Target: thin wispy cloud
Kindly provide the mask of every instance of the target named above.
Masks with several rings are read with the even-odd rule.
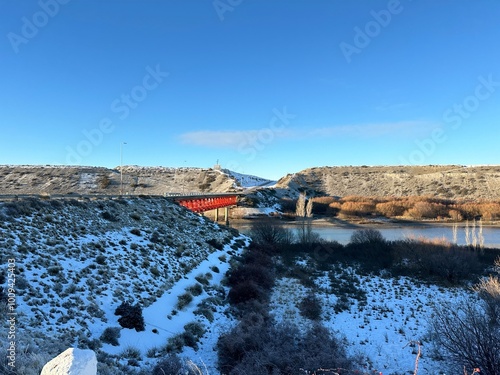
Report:
[[[297,128],[298,127],[276,130],[272,130],[267,128],[239,131],[240,130],[218,131],[206,130],[189,132],[181,134],[179,138],[182,143],[198,146],[221,148],[228,148],[237,149],[242,145],[254,142],[261,137],[272,138],[273,141],[284,139],[288,139],[293,140],[298,139],[309,140],[339,137],[373,138],[386,136],[401,137],[414,136],[427,131],[435,127],[433,123],[421,121],[404,121],[391,123],[367,124],[342,125],[308,128],[307,127]]]

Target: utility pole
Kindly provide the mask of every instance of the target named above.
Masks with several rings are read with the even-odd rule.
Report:
[[[120,145],[120,195],[123,195],[123,145],[128,144],[125,142],[121,142]]]

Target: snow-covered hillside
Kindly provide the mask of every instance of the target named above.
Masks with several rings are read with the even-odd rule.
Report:
[[[255,176],[251,175],[243,174],[229,170],[225,169],[222,171],[228,175],[236,181],[236,186],[246,189],[249,189],[261,187],[272,187],[277,183],[274,181]]]
[[[361,355],[365,361],[367,373],[382,374],[413,374],[418,351],[417,342],[421,345],[421,357],[419,357],[418,374],[423,375],[444,374],[445,364],[439,360],[439,350],[434,347],[429,337],[428,326],[434,304],[438,304],[443,301],[458,301],[467,296],[471,297],[472,291],[457,287],[439,287],[435,285],[428,285],[406,277],[382,277],[374,275],[366,276],[359,275],[354,268],[341,269],[340,267],[333,271],[327,272],[317,272],[314,288],[306,288],[297,279],[283,278],[278,281],[272,296],[271,307],[278,321],[295,324],[304,330],[312,327],[313,321],[302,316],[299,309],[300,302],[314,290],[315,295],[320,299],[322,308],[321,319],[325,326],[345,339],[351,355]]]
[[[219,284],[228,267],[231,256],[241,251],[249,239],[226,227],[222,227],[163,198],[89,201],[26,200],[0,204],[0,245],[2,261],[1,271],[5,272],[9,259],[15,259],[16,279],[17,347],[19,351],[18,366],[18,374],[38,374],[45,361],[69,347],[89,348],[97,350],[100,374],[127,373],[128,369],[148,369],[166,353],[168,345],[178,345],[174,339],[184,332],[186,324],[197,328],[201,336],[213,319],[213,314],[223,303],[224,291]],[[146,330],[139,332],[133,329],[121,328],[114,310],[124,302],[141,305]],[[107,337],[113,331],[116,341]]]

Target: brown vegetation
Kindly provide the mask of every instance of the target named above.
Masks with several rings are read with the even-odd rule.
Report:
[[[319,197],[313,198],[313,214],[330,216],[351,217],[384,216],[390,218],[404,218],[422,220],[435,220],[456,221],[480,219],[488,221],[500,220],[500,201],[496,200],[489,201],[483,200],[476,201],[443,199],[429,196],[391,197],[373,197],[347,196],[342,198],[326,197]],[[284,210],[291,209],[292,205],[283,208]]]

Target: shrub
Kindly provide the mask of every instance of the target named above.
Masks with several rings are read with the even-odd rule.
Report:
[[[327,211],[330,215],[335,216],[339,213],[341,209],[342,203],[338,202],[333,202],[329,204],[329,207]]]
[[[296,374],[313,373],[322,368],[343,368],[347,372],[354,370],[355,360],[347,355],[345,349],[338,338],[334,337],[324,326],[316,325],[304,334],[300,333],[298,327],[291,325],[275,325],[269,321],[258,320],[251,323],[240,323],[233,329],[220,337],[217,345],[220,371],[230,375],[243,374]]]
[[[322,308],[320,299],[314,294],[312,293],[305,296],[299,304],[299,308],[300,314],[306,318],[317,321],[321,319]]]
[[[433,319],[431,323],[431,331],[436,344],[449,361],[453,363],[457,372],[463,369],[464,363],[469,368],[481,368],[481,374],[492,375],[500,375],[500,330],[498,325],[492,325],[489,316],[478,306],[476,301],[471,299],[460,303],[441,302],[434,310]]]
[[[100,338],[101,341],[108,344],[115,346],[119,345],[118,339],[121,335],[119,327],[109,327],[104,330],[104,331]]]
[[[481,269],[477,254],[461,247],[449,244],[435,243],[428,241],[408,240],[395,241],[393,245],[402,261],[400,266],[410,271],[415,275],[426,278],[432,278],[450,283],[457,283],[463,280],[469,279],[480,272]]]
[[[49,275],[54,276],[58,275],[62,269],[62,267],[58,266],[50,266],[52,267],[48,267],[47,271]]]
[[[197,284],[194,285],[187,288],[186,290],[192,294],[194,296],[198,296],[202,294],[203,293],[203,289],[201,285],[197,283]]]
[[[131,218],[136,221],[140,221],[141,219],[140,215],[136,213],[132,213],[131,215],[130,213],[130,218]]]
[[[500,327],[500,279],[496,276],[491,276],[490,274],[489,278],[482,279],[473,288],[478,294],[484,302],[485,311],[489,318],[491,325]]]
[[[193,295],[191,293],[187,292],[178,296],[178,300],[176,306],[177,309],[181,310],[185,307],[190,303],[191,303],[193,299]]]
[[[401,216],[404,214],[405,210],[406,209],[404,205],[397,201],[390,201],[388,202],[384,202],[376,204],[376,211],[382,215],[388,217],[392,217]]]
[[[151,270],[151,272],[154,276],[159,277],[161,274],[157,267],[152,267]]]
[[[482,216],[485,220],[496,220],[500,219],[500,204],[498,203],[484,203],[479,206],[479,209]]]
[[[201,274],[196,276],[195,275],[195,280],[199,282],[199,283],[203,285],[208,286],[210,283],[208,279],[205,275]]]
[[[214,321],[214,317],[213,312],[210,308],[204,306],[200,306],[199,308],[194,311],[194,314],[204,316],[209,322],[213,322]]]
[[[176,375],[182,373],[183,365],[178,355],[174,354],[169,354],[157,363],[153,370],[152,375],[165,375],[169,374]]]
[[[111,184],[111,180],[107,174],[102,173],[98,175],[97,180],[98,185],[100,189],[105,189]]]
[[[448,214],[451,219],[455,221],[461,221],[463,220],[463,216],[461,212],[458,210],[453,209],[449,210]]]
[[[137,332],[145,330],[145,326],[144,319],[142,315],[142,309],[139,304],[133,306],[127,302],[123,302],[120,306],[117,307],[114,314],[121,316],[118,320],[120,326],[124,328],[135,329]]]
[[[352,235],[350,239],[350,243],[355,244],[365,244],[384,243],[385,240],[380,231],[373,229],[363,229],[361,230],[356,230]]]
[[[363,267],[368,270],[372,270],[388,268],[392,266],[394,259],[394,252],[392,246],[386,241],[378,230],[369,229],[355,231],[351,237],[351,242],[347,245],[347,249],[351,258],[360,262]]]
[[[251,281],[265,289],[270,289],[274,284],[274,276],[270,270],[266,267],[256,264],[245,264],[231,271],[228,280],[230,286],[235,286],[246,281]]]
[[[447,214],[446,208],[443,204],[437,203],[433,203],[425,201],[420,202],[416,202],[412,208],[407,211],[408,216],[417,219],[434,219],[440,216],[446,216]]]
[[[153,370],[152,375],[181,375],[179,374],[188,375],[201,375],[202,373],[200,369],[192,362],[188,360],[187,361],[181,360],[177,354],[170,353],[164,358],[159,361]]]
[[[106,220],[112,222],[117,222],[118,220],[118,218],[114,215],[107,211],[105,211],[101,213],[101,217]]]
[[[204,335],[206,331],[203,326],[203,325],[197,322],[193,322],[186,324],[184,327],[185,331],[190,333],[195,336],[195,337],[200,338]]]
[[[206,241],[207,243],[208,244],[219,250],[222,250],[224,246],[224,245],[217,240],[215,239],[210,239]]]
[[[150,241],[153,243],[160,243],[161,241],[161,239],[160,234],[156,231],[154,231],[151,236]]]
[[[260,220],[253,223],[250,230],[250,236],[257,245],[268,247],[272,249],[277,249],[290,244],[293,242],[293,233],[289,229],[285,228],[274,220],[272,218],[267,220]]]
[[[141,231],[139,229],[135,228],[133,228],[130,232],[130,233],[135,235],[137,236],[141,236]]]
[[[375,206],[372,202],[362,201],[355,201],[357,202],[350,201],[342,203],[340,213],[345,215],[352,216],[365,216],[371,214],[374,210]]]
[[[220,271],[218,267],[216,266],[212,266],[210,269],[215,273],[219,273]]]
[[[251,300],[256,300],[263,301],[268,299],[268,293],[258,286],[255,282],[246,280],[232,287],[228,295],[229,301],[231,304],[235,305],[247,302]]]

